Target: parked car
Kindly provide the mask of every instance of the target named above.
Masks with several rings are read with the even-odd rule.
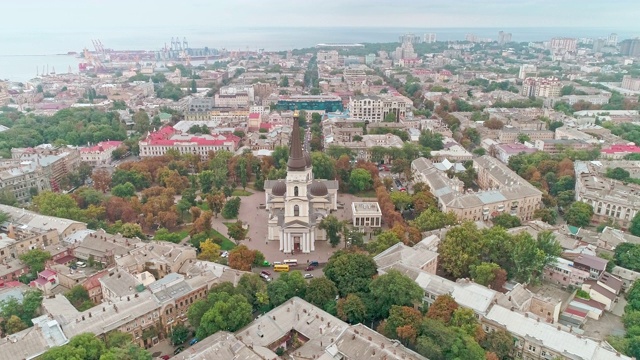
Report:
[[[225,258],[228,257],[229,253],[228,251],[223,251],[221,255],[221,257]]]
[[[263,278],[265,281],[270,282],[272,279],[268,276],[270,275],[262,274],[261,272],[260,277]]]
[[[315,267],[319,266],[319,265],[318,261],[310,261],[309,264],[309,266],[313,266]]]
[[[199,342],[198,338],[194,338],[190,341],[189,345],[192,346]]]
[[[305,271],[311,271],[315,270],[315,267],[310,265],[306,267]]]
[[[261,274],[269,276],[271,276],[271,273],[268,271],[264,270],[260,272],[262,273]]]
[[[81,261],[77,261],[76,264],[77,267],[83,268],[87,267],[87,264],[85,262]]]
[[[306,274],[304,274],[304,278],[306,279],[310,279],[313,278],[313,275],[308,273]]]
[[[180,353],[184,350],[184,347],[182,346],[180,346],[174,350],[174,355],[176,355]]]
[[[167,360],[171,358],[171,356],[169,355],[162,355],[160,358],[164,360]]]

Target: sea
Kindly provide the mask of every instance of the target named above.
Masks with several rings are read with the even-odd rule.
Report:
[[[77,72],[80,59],[71,53],[81,54],[84,48],[94,50],[92,40],[99,39],[105,48],[117,50],[158,50],[170,45],[172,38],[187,39],[189,47],[196,48],[205,47],[232,50],[254,50],[277,51],[299,48],[312,47],[319,43],[358,43],[397,42],[400,35],[410,33],[421,35],[428,33],[436,33],[438,41],[449,41],[464,40],[466,34],[473,33],[482,38],[497,39],[499,31],[511,32],[513,41],[519,42],[544,41],[554,37],[596,38],[606,37],[611,33],[617,33],[619,40],[639,36],[640,29],[629,30],[598,28],[421,28],[330,27],[308,27],[200,28],[176,28],[158,27],[156,28],[123,28],[100,31],[60,31],[36,32],[23,29],[4,31],[0,33],[0,78],[18,82],[25,82],[41,74],[54,72],[58,73]]]

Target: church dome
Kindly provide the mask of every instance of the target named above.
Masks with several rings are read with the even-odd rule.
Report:
[[[309,186],[309,193],[313,196],[324,196],[328,195],[328,190],[326,186],[323,182],[315,181]]]
[[[284,196],[286,192],[287,188],[285,182],[283,181],[278,181],[272,188],[272,195],[279,196]]]
[[[306,167],[310,167],[312,163],[310,154],[307,152],[304,153],[304,158],[306,165]]]

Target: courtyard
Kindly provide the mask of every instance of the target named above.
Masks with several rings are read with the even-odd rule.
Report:
[[[241,197],[241,204],[238,218],[250,227],[247,235],[247,239],[241,242],[249,248],[260,251],[264,254],[267,261],[272,262],[292,258],[297,259],[300,264],[305,264],[311,261],[316,261],[325,263],[334,252],[344,247],[344,241],[333,249],[327,241],[316,241],[315,246],[315,251],[308,254],[298,253],[291,255],[282,253],[279,249],[279,241],[266,241],[268,211],[263,208],[266,200],[264,192],[255,191],[250,195]],[[344,220],[351,221],[352,217],[351,204],[355,201],[374,200],[370,198],[365,199],[349,194],[338,194],[339,209],[332,214],[340,220]],[[212,221],[212,227],[223,235],[228,236],[227,227],[224,223],[234,221],[219,216]]]

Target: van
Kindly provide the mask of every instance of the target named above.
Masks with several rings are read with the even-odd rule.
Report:
[[[289,272],[289,265],[275,265],[274,267],[274,271],[279,272]]]
[[[319,265],[318,261],[312,261],[309,263],[309,267],[310,266],[318,267]]]
[[[273,262],[274,267],[278,265],[282,265],[282,262],[276,261]]]

